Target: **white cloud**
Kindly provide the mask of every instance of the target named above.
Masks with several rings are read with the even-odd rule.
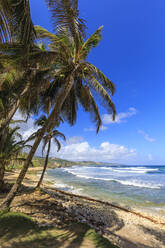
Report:
[[[133,149],[129,149],[123,146],[116,144],[112,144],[108,142],[102,142],[98,148],[90,146],[88,142],[84,141],[76,144],[67,145],[63,146],[62,147],[58,154],[55,154],[51,152],[51,156],[58,156],[59,158],[71,160],[85,160],[94,161],[115,162],[126,163],[129,161],[136,158],[136,151]],[[53,148],[52,146],[52,150],[54,150]]]
[[[84,128],[84,131],[87,132],[96,132],[96,128],[91,127],[89,128]],[[100,131],[104,131],[108,129],[108,127],[102,125],[100,128]]]
[[[83,140],[83,137],[79,136],[73,136],[75,137],[71,137],[67,140],[66,145],[62,144],[62,146],[61,150],[57,153],[57,148],[55,144],[53,142],[52,145],[50,155],[51,156],[69,160],[84,160],[93,161],[114,162],[124,163],[126,164],[130,162],[135,161],[137,157],[136,152],[134,149],[130,149],[126,147],[116,144],[112,144],[108,142],[105,142],[101,143],[99,147],[96,147],[90,146],[88,142]],[[22,134],[25,139],[35,131],[37,131],[33,124],[34,120],[30,117],[27,123],[22,123],[20,124],[21,128],[21,134]],[[36,155],[42,156],[42,142],[37,150]],[[17,113],[14,119],[22,119],[19,113]],[[103,128],[104,130],[104,125]]]
[[[108,127],[102,125],[100,129],[102,131],[104,131],[108,129]]]
[[[146,141],[150,142],[151,143],[155,142],[155,139],[150,137],[149,135],[142,130],[138,130],[138,133],[142,135]]]
[[[81,142],[85,139],[83,137],[79,136],[74,136],[69,138],[68,138],[66,142],[68,145],[76,144]]]
[[[19,131],[25,140],[31,135],[38,130],[38,127],[35,127],[34,124],[34,120],[31,118],[30,117],[26,123],[20,123],[17,125],[21,128],[20,129]],[[17,110],[16,114],[15,114],[13,119],[16,120],[25,120],[25,119]]]
[[[103,123],[106,124],[119,123],[117,124],[124,122],[126,122],[128,118],[129,118],[137,114],[137,110],[135,108],[131,107],[130,107],[128,112],[122,112],[117,115],[115,121],[112,120],[112,115],[107,114],[103,115]]]
[[[92,127],[88,128],[84,128],[84,131],[87,132],[92,132],[96,131],[96,129]]]

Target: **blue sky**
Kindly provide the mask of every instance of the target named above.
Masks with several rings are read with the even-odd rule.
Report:
[[[64,123],[59,129],[67,136],[68,140],[58,155],[61,158],[104,161],[134,164],[165,164],[165,120],[164,113],[165,103],[164,99],[165,85],[165,32],[164,28],[165,20],[165,0],[124,0],[79,0],[80,15],[87,21],[88,30],[88,34],[92,34],[99,26],[104,25],[103,34],[103,38],[100,44],[97,48],[93,49],[88,59],[92,63],[101,69],[116,85],[116,93],[113,99],[116,105],[118,115],[116,123],[111,123],[110,119],[105,110],[100,111],[104,121],[103,129],[97,136],[88,114],[83,112],[81,108],[78,113],[78,119],[76,124],[73,128]],[[31,7],[32,17],[34,24],[42,26],[51,31],[50,15],[45,4],[44,0],[31,1]],[[52,156],[58,156],[54,153],[55,147],[52,148]]]

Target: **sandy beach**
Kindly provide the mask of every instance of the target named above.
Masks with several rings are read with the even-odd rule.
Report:
[[[141,248],[147,248],[152,247],[157,248],[161,248],[165,247],[165,221],[163,217],[159,216],[155,216],[148,212],[136,209],[137,210],[126,209],[110,203],[100,201],[86,197],[76,195],[58,190],[53,187],[51,182],[45,180],[40,191],[34,191],[33,189],[38,180],[38,174],[42,168],[38,168],[30,168],[24,180],[23,187],[22,189],[16,197],[11,206],[12,211],[21,212],[28,214],[36,220],[41,226],[48,225],[57,225],[57,214],[55,210],[52,206],[55,205],[60,207],[65,218],[83,223],[86,223],[110,240],[112,243],[117,245],[122,248],[132,248],[136,247]],[[19,172],[19,171],[5,173],[7,182],[13,182],[16,178]],[[47,211],[43,211],[36,213],[35,210],[35,203],[39,200],[40,202],[40,209],[47,209]],[[1,196],[0,200],[2,200],[5,195]]]

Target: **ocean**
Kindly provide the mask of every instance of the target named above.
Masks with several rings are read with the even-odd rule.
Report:
[[[110,166],[105,164],[101,166],[92,165],[86,166],[75,166],[66,168],[62,168],[52,169],[48,170],[46,177],[51,180],[56,188],[74,193],[81,195],[85,195],[101,200],[117,203],[121,205],[126,205],[135,207],[140,207],[153,208],[158,210],[165,211],[165,166],[128,166],[122,165],[116,166]]]

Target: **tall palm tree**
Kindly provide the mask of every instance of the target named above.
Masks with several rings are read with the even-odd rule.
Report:
[[[10,121],[18,108],[20,101],[16,95],[16,91],[19,98],[24,95],[27,91],[27,86],[20,92],[20,86],[18,89],[18,81],[27,81],[27,75],[30,75],[28,67],[28,56],[29,52],[33,46],[35,37],[35,31],[33,23],[31,18],[30,11],[30,7],[29,0],[0,0],[0,72],[1,74],[0,81],[0,142],[1,140],[0,152],[2,152],[7,134],[7,129]],[[18,61],[18,57],[14,53],[14,49],[18,53],[22,52],[21,56],[24,58],[24,62],[22,65],[22,60]],[[3,82],[6,81],[10,82],[10,89],[6,90],[4,95],[4,89],[7,84]],[[15,57],[15,65],[10,63],[10,54],[12,54],[12,57]],[[22,67],[20,70],[19,63],[23,67],[25,72],[24,75],[20,75],[22,71]],[[26,70],[25,67],[25,59],[26,61]],[[18,75],[21,77],[18,80]],[[25,84],[22,84],[21,89],[22,87]]]
[[[12,161],[23,160],[25,160],[20,157],[18,157],[18,156],[24,148],[28,148],[32,147],[28,145],[27,146],[26,141],[22,140],[22,136],[21,135],[18,131],[20,128],[17,126],[13,128],[9,127],[8,129],[7,136],[3,149],[0,154],[0,192],[3,188],[4,183],[4,179],[5,167]],[[19,142],[18,140],[19,138]]]
[[[0,54],[1,52],[0,61],[5,69],[1,74],[0,79],[0,98],[4,111],[0,111],[0,116],[1,120],[3,119],[2,123],[0,123],[0,128],[7,125],[10,121],[16,111],[20,106],[21,102],[26,98],[29,97],[29,99],[33,92],[37,97],[41,91],[49,85],[49,78],[50,72],[48,75],[49,69],[47,65],[48,61],[50,62],[51,58],[50,53],[49,54],[37,45],[30,49],[30,53],[27,55],[25,54],[22,46],[18,44],[14,43],[7,46],[9,47],[0,46]],[[28,107],[32,99],[28,100]],[[8,104],[3,106],[3,103],[7,102]],[[27,58],[28,60],[28,67],[27,64]],[[43,61],[43,57],[45,58]],[[7,95],[10,94],[10,96]]]
[[[25,114],[29,116],[31,112],[37,112],[38,105],[39,101],[39,97],[43,92],[50,84],[49,80],[50,76],[48,65],[47,67],[48,60],[51,61],[51,53],[48,54],[47,51],[43,50],[39,45],[35,45],[34,47],[30,49],[30,54],[26,55],[21,45],[15,44],[17,45],[12,44],[7,47],[0,48],[1,55],[0,58],[1,63],[4,65],[5,70],[0,76],[0,140],[1,142],[0,151],[2,151],[6,136],[6,129],[10,121],[18,109],[18,108]],[[28,68],[26,63],[27,57],[28,55]],[[43,61],[43,55],[45,59]]]
[[[61,148],[61,144],[58,139],[58,137],[62,138],[65,142],[66,139],[63,133],[60,132],[54,128],[51,128],[50,130],[49,128],[43,137],[43,140],[42,155],[47,145],[47,151],[44,166],[42,173],[37,185],[37,188],[39,188],[42,183],[47,167],[51,145],[52,140],[54,141],[57,146],[57,153]],[[47,121],[47,117],[44,115],[43,115],[34,123],[38,126],[44,126],[46,121]],[[31,135],[34,137],[35,135],[36,134]]]
[[[58,24],[56,33],[52,34],[45,30],[39,27],[35,28],[38,34],[38,38],[45,38],[49,39],[49,47],[50,51],[54,51],[59,54],[58,58],[60,58],[58,64],[56,59],[54,66],[54,82],[52,79],[51,82],[52,86],[57,84],[58,89],[54,95],[55,97],[54,104],[51,112],[44,126],[39,131],[29,154],[23,168],[18,177],[15,184],[2,204],[2,208],[8,207],[13,199],[24,177],[37,148],[41,141],[46,131],[52,124],[57,122],[66,99],[72,99],[72,96],[75,96],[77,92],[88,95],[93,101],[93,105],[98,114],[99,114],[97,106],[94,100],[94,95],[99,95],[105,103],[109,113],[112,113],[114,119],[116,114],[115,107],[110,95],[114,95],[115,89],[114,84],[95,66],[87,62],[87,57],[92,48],[97,46],[101,39],[101,33],[102,27],[97,30],[90,38],[85,41],[83,37],[84,31],[84,22],[79,18],[79,14],[76,0],[51,0],[46,2],[48,2],[49,8],[52,12],[53,19]],[[98,131],[101,123],[98,123],[97,131]],[[81,100],[83,100],[83,96],[82,94]]]

